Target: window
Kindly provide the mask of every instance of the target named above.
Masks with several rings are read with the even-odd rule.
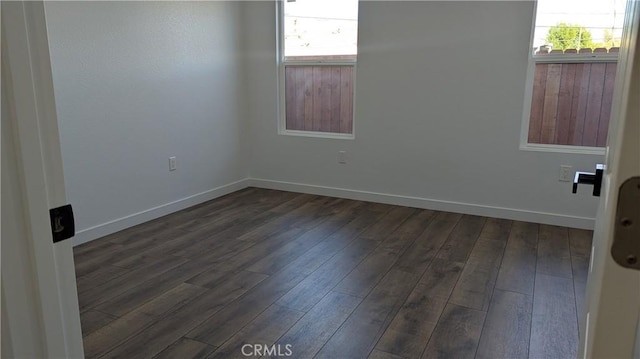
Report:
[[[287,0],[279,1],[280,61],[280,133],[299,135],[341,138],[353,138],[353,120],[355,77],[355,68],[357,56],[357,26],[358,0]]]
[[[524,114],[523,143],[525,148],[577,150],[577,146],[587,150],[605,146],[609,122],[620,41],[626,0],[538,0],[535,20],[527,97],[530,104]]]

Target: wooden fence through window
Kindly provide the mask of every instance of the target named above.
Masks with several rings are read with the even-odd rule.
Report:
[[[614,84],[617,62],[601,62],[567,63],[539,63],[535,64],[535,70],[528,138],[528,143],[605,147],[611,111]],[[613,48],[610,52],[618,51]]]
[[[528,137],[528,143],[605,147],[610,117],[617,62],[595,62],[591,61],[580,63],[536,63],[535,69]],[[312,131],[351,134],[353,125],[353,85],[354,67],[349,65],[286,65],[285,70],[285,112],[287,130]],[[576,53],[576,50],[566,50],[565,53]],[[603,49],[596,49],[595,53],[607,51]],[[613,48],[608,52],[617,52],[618,48]],[[580,53],[592,51],[583,48]],[[551,55],[559,52],[552,50]]]
[[[286,65],[285,70],[285,90],[286,130],[297,130],[351,134],[353,126],[353,73],[354,67],[350,65],[326,65],[322,66],[314,65]]]

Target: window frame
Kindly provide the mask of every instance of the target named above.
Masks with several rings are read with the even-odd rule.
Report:
[[[610,62],[608,63],[618,62],[618,54],[614,55],[610,53],[600,53],[552,54],[536,55],[533,51],[533,47],[537,16],[537,0],[534,4],[529,46],[528,62],[523,107],[522,122],[519,149],[525,151],[598,155],[605,155],[606,151],[606,147],[545,144],[529,143],[528,140],[531,111],[533,96],[535,65],[539,63],[552,63],[556,64],[597,62],[599,63]]]
[[[278,119],[278,134],[280,135],[334,139],[351,140],[355,139],[356,117],[355,111],[356,107],[356,83],[357,55],[355,59],[299,60],[285,60],[284,27],[284,5],[286,0],[276,0],[276,27],[277,35],[276,39],[277,45],[276,53],[277,59],[278,83],[278,89],[277,93],[278,101],[277,115]],[[353,93],[352,98],[352,124],[351,133],[342,133],[315,131],[295,130],[290,130],[286,128],[286,117],[285,70],[287,66],[350,66],[353,68],[352,75],[352,89]]]

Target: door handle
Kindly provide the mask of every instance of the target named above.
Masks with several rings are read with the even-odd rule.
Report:
[[[593,185],[593,189],[592,196],[600,196],[601,190],[604,167],[604,164],[597,164],[595,173],[577,171],[575,174],[573,184],[573,188],[572,192],[577,194],[578,184],[588,184]]]

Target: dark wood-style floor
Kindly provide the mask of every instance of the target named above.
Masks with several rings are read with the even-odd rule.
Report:
[[[582,309],[591,242],[590,231],[286,192],[250,188],[79,246],[74,251],[86,357],[226,358],[243,357],[242,344],[280,345],[280,353],[285,355],[288,343],[293,358],[574,358],[578,343],[578,319]]]

